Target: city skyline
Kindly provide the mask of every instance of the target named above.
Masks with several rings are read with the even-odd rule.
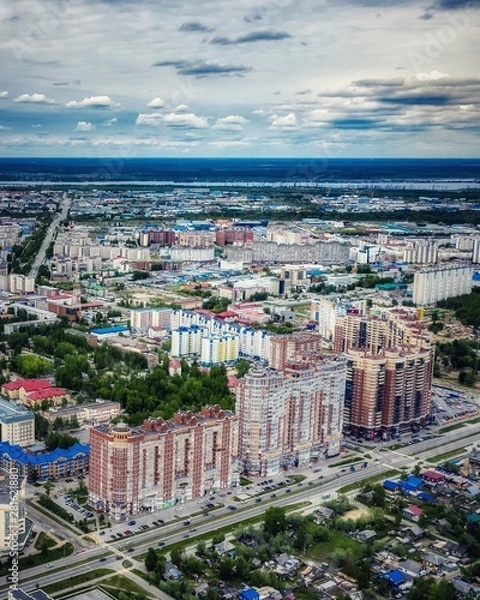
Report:
[[[2,78],[0,82],[0,156],[138,156],[379,157],[478,157],[479,110],[477,100],[480,88],[476,62],[480,43],[477,32],[480,21],[480,1],[410,0],[399,6],[389,0],[304,1],[272,0],[260,4],[244,0],[234,5],[226,0],[182,3],[180,9],[161,1],[142,0],[138,2],[83,0],[44,3],[39,0],[6,1],[0,8]]]

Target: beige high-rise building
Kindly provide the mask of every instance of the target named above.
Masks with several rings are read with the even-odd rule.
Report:
[[[303,361],[293,361],[285,365],[284,371],[265,369],[251,372],[241,379],[236,391],[236,410],[239,420],[240,459],[244,470],[247,474],[263,476],[272,475],[289,466],[306,466],[322,455],[333,456],[339,453],[342,432],[346,363],[344,356],[324,357],[317,355],[306,355]]]
[[[299,332],[291,334],[272,336],[270,339],[269,365],[273,368],[281,371],[289,361],[294,360],[297,354],[311,352],[321,352],[321,346],[322,338],[318,333],[306,332]]]

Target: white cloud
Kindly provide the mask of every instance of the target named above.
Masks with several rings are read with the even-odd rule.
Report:
[[[297,119],[295,113],[290,113],[284,116],[273,115],[271,118],[272,121],[270,127],[272,129],[292,129],[297,127]]]
[[[44,127],[41,124],[37,123],[36,124],[32,124],[31,127],[33,129],[40,129]]]
[[[231,148],[246,147],[251,144],[246,140],[216,140],[209,142],[209,145],[219,148]]]
[[[158,109],[164,107],[164,102],[160,97],[156,97],[149,102],[147,106],[150,108],[154,109]]]
[[[244,117],[237,115],[230,115],[222,118],[218,118],[216,122],[213,127],[215,129],[234,131],[243,131],[243,125],[248,122]]]
[[[7,131],[11,130],[11,128],[7,126],[0,125],[0,131]]]
[[[0,94],[0,98],[7,98],[9,95],[8,91],[1,91]]]
[[[119,121],[118,120],[118,119],[114,117],[114,118],[109,119],[104,121],[102,124],[106,126],[111,126]]]
[[[172,112],[178,112],[176,113],[183,112],[187,112],[191,111],[190,107],[186,104],[180,104],[173,109]]]
[[[137,116],[136,123],[137,125],[158,126],[162,124],[163,120],[163,115],[156,113],[141,113]]]
[[[90,122],[83,121],[79,121],[76,126],[75,131],[80,132],[86,132],[91,131],[94,127],[94,125]]]
[[[434,81],[439,79],[448,78],[449,76],[448,74],[444,73],[435,70],[427,73],[419,73],[415,75],[415,79],[419,81]]]
[[[165,114],[164,121],[165,124],[172,127],[187,128],[203,129],[209,127],[208,121],[204,117],[199,117],[192,113],[185,113],[179,114],[173,113]]]
[[[81,101],[69,101],[64,105],[68,108],[116,108],[120,106],[119,104],[114,102],[109,96],[92,96],[90,97],[86,97]]]
[[[31,95],[27,94],[23,94],[15,99],[14,98],[14,102],[19,103],[23,103],[46,104],[55,104],[54,100],[47,97],[43,94],[35,93]]]

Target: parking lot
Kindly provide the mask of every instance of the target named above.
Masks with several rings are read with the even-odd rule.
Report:
[[[433,414],[436,424],[441,424],[453,419],[470,414],[472,414],[480,410],[480,400],[477,393],[459,390],[446,386],[434,385],[432,388],[432,406]]]

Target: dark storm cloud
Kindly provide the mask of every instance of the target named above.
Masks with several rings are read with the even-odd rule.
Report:
[[[480,8],[480,0],[436,0],[427,8],[431,9],[444,10],[455,10],[471,8]]]
[[[425,106],[429,105],[434,106],[445,106],[456,103],[457,100],[445,94],[431,94],[427,93],[421,94],[416,94],[394,95],[389,97],[387,96],[381,96],[377,98],[377,102],[384,103],[412,106]]]
[[[257,21],[261,21],[263,18],[263,16],[258,13],[256,13],[250,16],[248,16],[248,15],[244,17],[244,21],[248,23],[254,22]]]
[[[204,25],[198,21],[190,21],[184,23],[180,26],[179,31],[209,33],[215,30]]]
[[[194,62],[190,61],[172,60],[155,62],[152,66],[157,67],[166,67],[171,66],[175,67],[180,75],[192,75],[196,77],[205,77],[210,75],[241,76],[249,72],[253,69],[244,65],[223,64],[215,61],[198,61]]]
[[[210,43],[220,45],[232,45],[250,43],[254,43],[262,41],[277,41],[292,37],[288,33],[283,31],[263,30],[258,30],[235,38],[221,37],[216,37],[212,39]]]
[[[404,86],[404,79],[398,79],[365,79],[354,81],[352,85],[359,87],[374,88],[383,87],[396,88]]]

